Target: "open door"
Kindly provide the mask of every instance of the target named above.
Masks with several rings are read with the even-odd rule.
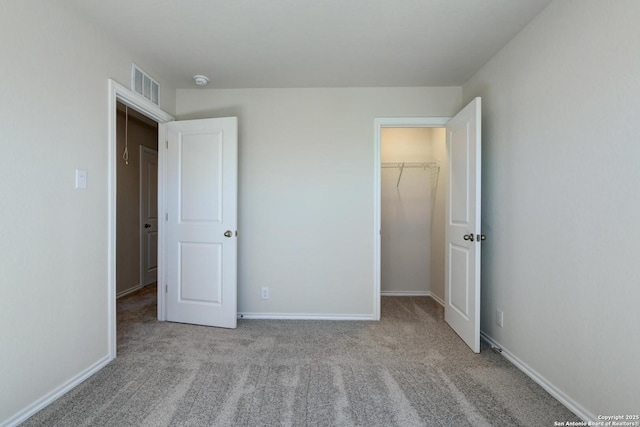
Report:
[[[446,124],[447,145],[449,152],[449,186],[447,194],[445,240],[446,244],[445,263],[445,320],[475,353],[480,353],[480,241],[484,239],[480,231],[481,207],[481,98],[476,98]]]
[[[220,327],[235,328],[237,324],[237,236],[237,117],[181,121],[166,123],[167,144],[166,149],[166,204],[167,208],[166,227],[166,269],[167,273],[166,296],[166,320],[170,321]]]

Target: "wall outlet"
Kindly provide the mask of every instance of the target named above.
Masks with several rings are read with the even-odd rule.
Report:
[[[270,299],[269,298],[269,288],[267,287],[262,287],[261,290],[261,299],[266,300]]]
[[[502,327],[503,327],[504,314],[502,310],[498,309],[496,309],[496,322],[497,326]]]
[[[86,189],[87,187],[87,171],[82,169],[76,169],[75,180],[75,188],[78,189]]]

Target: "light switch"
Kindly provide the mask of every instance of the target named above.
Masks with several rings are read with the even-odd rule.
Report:
[[[87,171],[82,169],[76,169],[75,182],[75,188],[78,189],[86,189],[87,187]]]

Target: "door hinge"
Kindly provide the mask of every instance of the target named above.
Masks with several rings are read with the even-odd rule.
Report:
[[[168,221],[168,213],[165,213],[165,221]]]
[[[165,287],[165,293],[168,293],[168,284],[166,284]]]
[[[166,149],[168,149],[168,140],[164,141],[166,142]]]

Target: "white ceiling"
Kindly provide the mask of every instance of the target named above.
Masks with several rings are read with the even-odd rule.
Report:
[[[549,0],[70,0],[107,32],[124,44],[178,88],[194,88],[193,74],[204,74],[211,78],[210,87],[218,88],[452,86],[460,86],[507,43],[551,1]]]

